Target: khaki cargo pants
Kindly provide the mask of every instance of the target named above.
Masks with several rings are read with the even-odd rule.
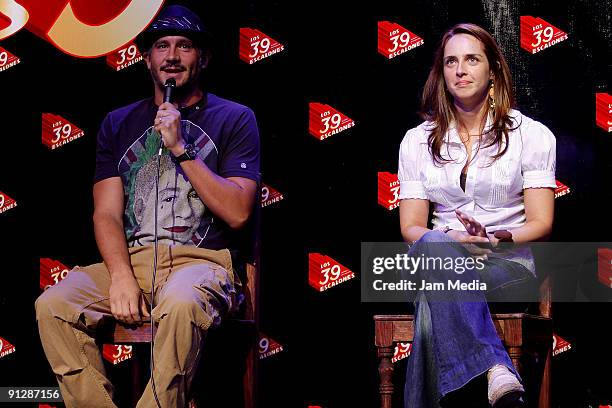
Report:
[[[158,245],[158,266],[155,285],[155,307],[151,313],[158,326],[154,344],[155,369],[154,374],[156,392],[162,408],[183,408],[186,404],[186,397],[200,357],[205,333],[212,326],[218,325],[223,317],[237,308],[237,299],[241,284],[233,271],[229,250],[212,250],[194,247]],[[106,377],[100,349],[95,340],[96,329],[103,320],[112,319],[109,299],[110,275],[104,263],[74,268],[63,281],[45,291],[36,301],[36,314],[44,352],[58,381],[67,408],[116,408],[113,398],[113,386]],[[154,250],[152,246],[129,248],[131,264],[138,283],[149,302],[151,298],[151,280]],[[141,408],[156,407],[150,380],[137,406]]]

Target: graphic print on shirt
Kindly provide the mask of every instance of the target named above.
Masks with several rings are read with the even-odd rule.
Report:
[[[200,246],[204,243],[211,225],[215,222],[213,214],[207,209],[179,165],[175,164],[171,157],[171,153],[164,149],[160,162],[159,176],[158,223],[158,243],[169,245],[181,245]],[[123,180],[126,203],[124,221],[127,241],[130,247],[152,244],[155,238],[155,183],[157,167],[157,159],[160,143],[160,135],[151,126],[127,150],[118,164],[118,170]],[[181,120],[182,136],[186,143],[192,143],[198,151],[199,158],[212,168],[216,167],[219,152],[210,137],[198,126],[187,120]]]

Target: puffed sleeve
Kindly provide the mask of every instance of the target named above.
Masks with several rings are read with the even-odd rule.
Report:
[[[546,126],[539,122],[535,121],[529,125],[527,132],[523,133],[523,146],[521,162],[521,168],[523,179],[523,188],[542,188],[547,187],[552,188],[556,188],[555,178],[556,156],[556,140],[553,134]]]
[[[415,128],[408,131],[401,143],[399,154],[398,177],[400,184],[400,199],[428,199],[424,185],[420,178],[420,149],[421,147],[419,142],[420,128]]]

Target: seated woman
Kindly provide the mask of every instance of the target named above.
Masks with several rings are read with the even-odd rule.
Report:
[[[473,24],[459,24],[444,33],[422,95],[422,115],[425,122],[408,131],[401,144],[399,157],[400,205],[401,234],[406,242],[414,243],[410,250],[415,256],[478,257],[485,265],[483,270],[462,274],[463,278],[474,278],[488,284],[488,292],[474,294],[469,303],[452,297],[441,303],[429,290],[421,290],[415,303],[415,333],[412,351],[408,364],[404,398],[406,408],[438,407],[443,396],[463,387],[473,379],[486,373],[488,381],[488,401],[494,408],[524,406],[524,389],[518,374],[496,333],[487,304],[489,293],[529,279],[534,280],[535,270],[531,253],[491,252],[500,240],[521,243],[546,239],[552,230],[555,180],[555,138],[548,128],[513,109],[513,96],[510,71],[498,45],[487,31]],[[427,279],[441,281],[458,278],[455,271],[427,270]],[[427,228],[430,201],[433,205],[433,231]]]

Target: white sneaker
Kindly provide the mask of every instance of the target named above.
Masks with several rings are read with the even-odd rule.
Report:
[[[492,407],[497,408],[509,408],[524,407],[524,402],[522,398],[524,393],[524,389],[514,374],[504,365],[496,365],[487,372],[488,386],[488,400]]]

